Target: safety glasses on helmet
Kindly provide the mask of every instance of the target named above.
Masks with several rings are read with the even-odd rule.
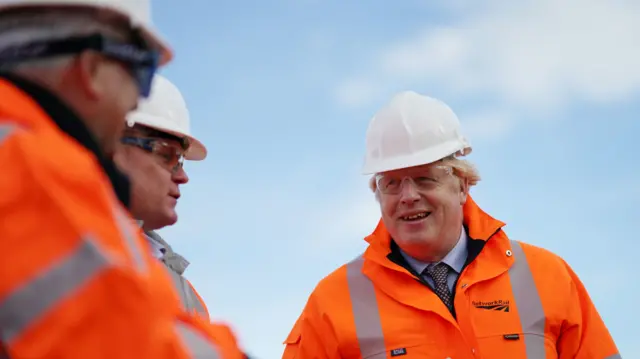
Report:
[[[28,60],[67,55],[77,54],[87,50],[93,50],[124,64],[130,69],[132,75],[138,86],[140,95],[145,98],[149,96],[153,79],[157,69],[160,56],[158,52],[148,49],[141,36],[134,30],[134,41],[130,43],[120,42],[107,38],[101,34],[96,34],[85,36],[72,37],[59,40],[53,40],[39,41],[5,48],[0,53],[0,65],[4,66]]]

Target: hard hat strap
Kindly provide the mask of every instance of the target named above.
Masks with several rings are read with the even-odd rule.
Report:
[[[115,41],[107,38],[103,35],[98,33],[87,36],[80,36],[57,40],[48,40],[40,41],[8,47],[0,51],[0,67],[16,64],[24,61],[45,58],[78,54],[88,50],[96,51],[115,60],[128,64],[131,69],[132,74],[139,86],[141,96],[148,97],[151,90],[151,83],[158,67],[159,55],[156,51],[149,50],[141,36],[134,30],[134,44]]]

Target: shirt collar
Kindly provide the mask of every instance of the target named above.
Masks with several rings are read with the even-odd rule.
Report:
[[[154,231],[148,231],[144,234],[154,250],[161,252],[161,255],[157,257],[163,262],[170,268],[179,274],[182,275],[186,269],[190,265],[189,261],[177,253],[175,253],[171,247],[159,234]],[[156,256],[158,255],[156,251]]]
[[[153,238],[146,233],[145,232],[145,236],[151,246],[153,256],[158,259],[162,259],[163,258],[165,253],[164,252],[165,248]]]
[[[463,225],[458,242],[454,247],[440,262],[447,264],[457,273],[460,273],[467,259],[467,247],[468,237]],[[400,252],[410,266],[418,273],[423,273],[428,266],[435,263],[423,262],[418,260],[410,256],[401,249]]]

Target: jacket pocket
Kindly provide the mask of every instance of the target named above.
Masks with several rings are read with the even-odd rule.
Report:
[[[455,358],[466,359],[469,355],[462,355],[459,348],[454,348],[446,343],[425,343],[422,344],[402,346],[394,345],[394,349],[387,350],[364,357],[363,359],[436,359]]]
[[[514,333],[486,336],[477,338],[481,356],[493,359],[557,359],[557,354],[555,342],[547,336],[536,333],[529,333],[520,332]]]

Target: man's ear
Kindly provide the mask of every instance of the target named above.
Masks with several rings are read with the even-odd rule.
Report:
[[[465,204],[467,199],[469,188],[469,183],[468,181],[465,177],[464,179],[460,179],[460,204],[463,205]]]
[[[96,100],[102,97],[103,95],[108,89],[104,88],[104,81],[101,80],[102,75],[101,70],[103,69],[102,64],[104,60],[99,54],[93,51],[84,51],[75,59],[75,65],[78,70],[78,79],[87,96],[92,100]]]

